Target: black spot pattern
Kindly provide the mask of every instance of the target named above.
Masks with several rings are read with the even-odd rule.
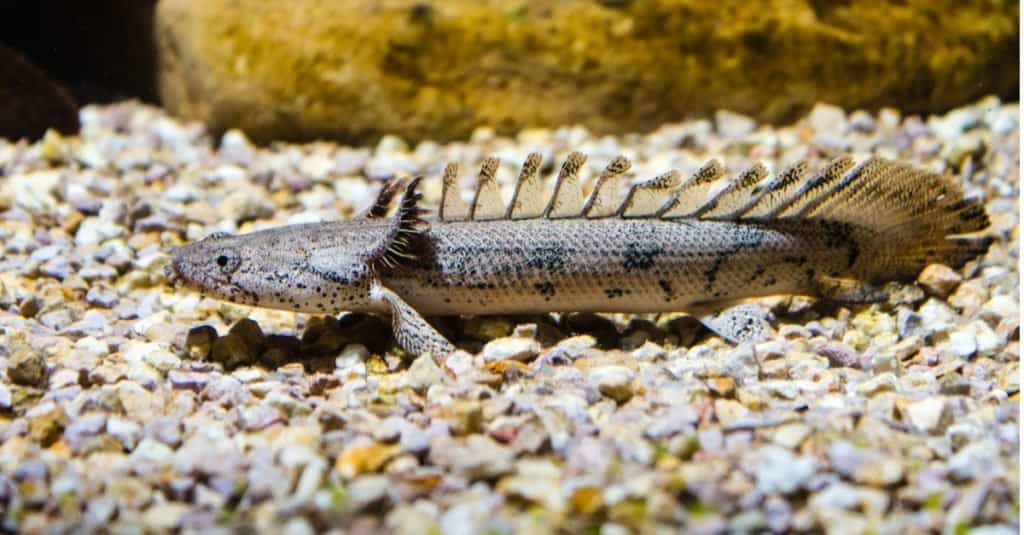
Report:
[[[649,269],[655,265],[656,257],[664,253],[664,249],[660,247],[639,243],[641,242],[632,241],[626,244],[626,249],[623,255],[623,269],[628,271]]]

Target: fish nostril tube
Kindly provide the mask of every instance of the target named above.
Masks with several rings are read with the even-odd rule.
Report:
[[[181,283],[181,278],[173,264],[173,263],[166,265],[164,269],[165,276],[170,284],[173,286],[177,286],[180,281]]]

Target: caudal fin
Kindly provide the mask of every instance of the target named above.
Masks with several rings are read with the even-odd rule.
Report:
[[[990,223],[981,199],[966,199],[956,178],[948,174],[930,173],[907,163],[871,158],[856,166],[848,157],[835,161],[795,190],[791,196],[780,203],[774,217],[781,219],[825,220],[851,225],[862,238],[864,260],[861,264],[863,275],[878,278],[906,277],[915,275],[927,264],[940,263],[957,267],[986,252],[991,242],[991,236],[966,236],[985,229]]]

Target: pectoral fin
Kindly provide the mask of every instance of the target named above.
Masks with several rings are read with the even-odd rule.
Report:
[[[710,330],[728,341],[735,344],[759,342],[767,338],[771,334],[772,330],[769,320],[769,313],[755,303],[744,303],[724,308],[714,308],[710,305],[699,305],[690,309],[691,313],[704,325]]]
[[[391,313],[393,333],[398,344],[405,350],[418,356],[428,352],[440,366],[444,359],[455,350],[454,346],[396,293],[377,282],[371,286],[371,297],[384,302],[388,307]]]

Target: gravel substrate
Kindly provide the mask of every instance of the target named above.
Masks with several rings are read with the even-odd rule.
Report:
[[[255,147],[236,131],[214,141],[200,125],[179,123],[153,108],[131,103],[83,108],[81,137],[48,136],[36,144],[0,142],[0,531],[248,528],[302,535],[344,525],[348,532],[444,533],[586,531],[614,534],[634,532],[820,531],[840,533],[909,533],[986,526],[985,533],[1017,533],[1019,522],[1018,106],[990,99],[937,118],[904,117],[890,109],[874,115],[821,105],[794,126],[774,129],[723,111],[713,120],[667,125],[650,134],[596,138],[583,129],[532,130],[508,140],[479,129],[467,143],[409,145],[389,136],[371,150],[324,143]],[[394,350],[386,323],[370,316],[315,317],[232,305],[168,287],[163,274],[167,248],[217,231],[244,232],[283,224],[346,218],[369,204],[382,179],[397,173],[424,174],[427,201],[439,200],[441,168],[451,159],[470,169],[486,155],[499,155],[506,189],[529,151],[541,150],[550,170],[573,148],[588,153],[591,176],[619,152],[633,159],[637,176],[648,177],[674,167],[688,173],[715,156],[734,172],[757,160],[778,169],[805,157],[817,162],[847,152],[898,157],[961,176],[969,193],[986,198],[996,241],[988,255],[958,271],[933,265],[884,304],[846,308],[791,296],[772,299],[778,335],[753,349],[730,347],[684,315],[594,315],[464,318],[442,324],[469,353],[447,362],[448,371]]]

